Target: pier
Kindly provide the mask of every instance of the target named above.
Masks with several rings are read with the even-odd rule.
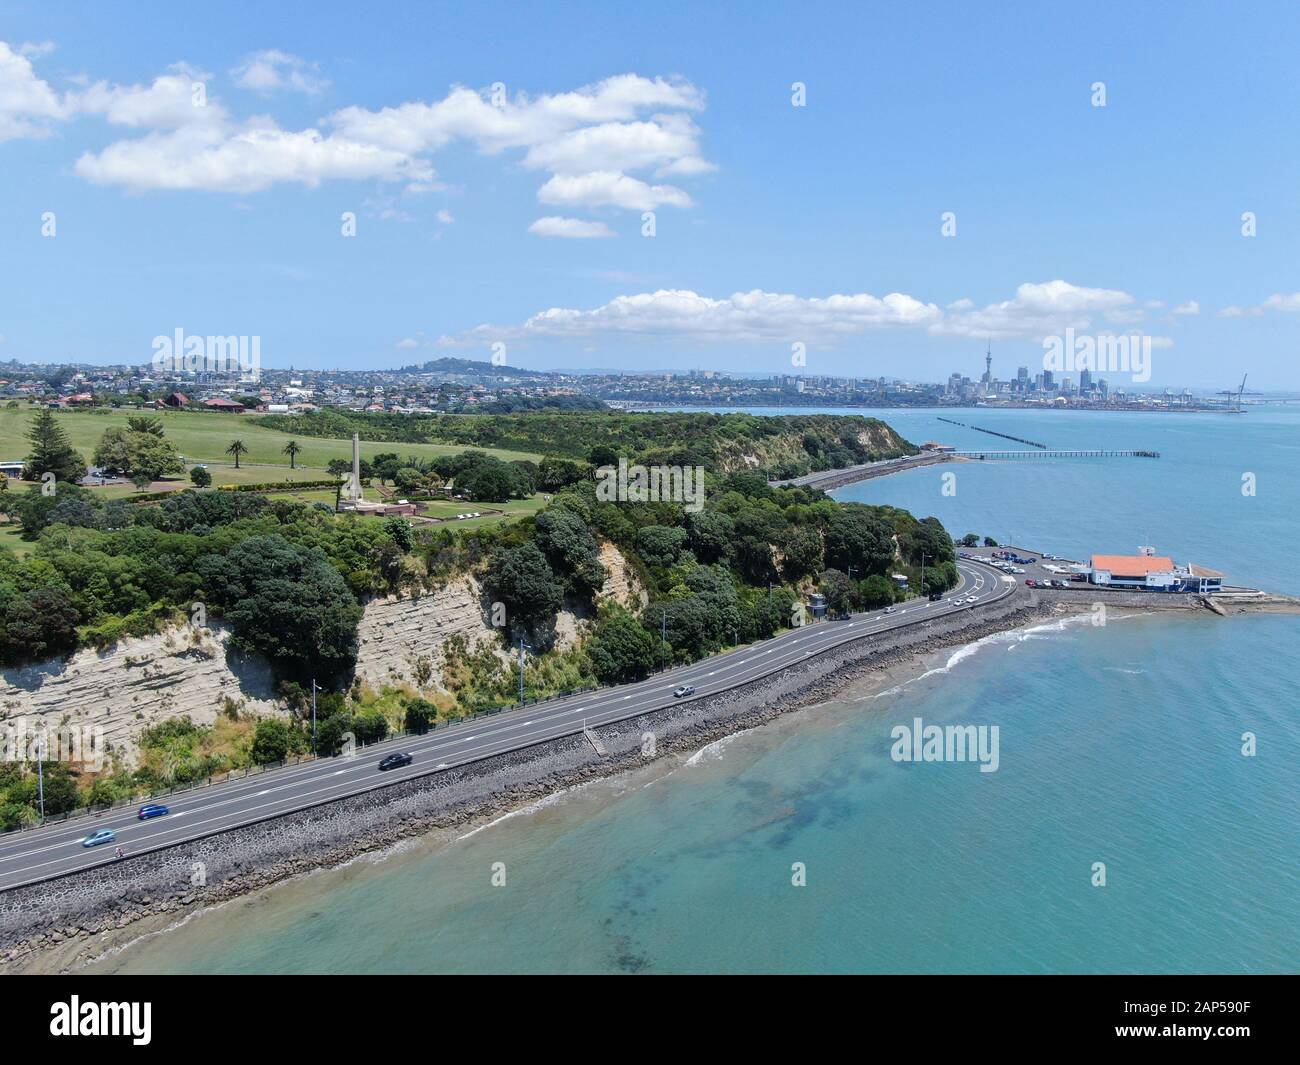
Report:
[[[1033,451],[1008,450],[1004,451],[979,451],[967,450],[951,452],[955,456],[963,458],[980,460],[987,459],[997,460],[1055,458],[1095,458],[1128,457],[1160,458],[1159,451],[1130,449],[1126,450],[1104,449],[1055,450],[1045,449]]]
[[[979,432],[1003,438],[1014,442],[1026,444],[1041,449],[1047,449],[1046,444],[977,426],[959,422],[938,416],[939,421],[961,427],[969,428]]]

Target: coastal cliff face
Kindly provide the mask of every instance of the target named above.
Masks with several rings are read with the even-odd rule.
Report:
[[[717,470],[724,474],[743,470],[754,471],[773,470],[792,463],[806,462],[809,458],[803,430],[792,430],[720,443],[717,450]],[[852,463],[902,456],[915,453],[918,449],[884,421],[858,416],[813,415],[806,418],[819,432],[837,435],[849,434],[864,452],[861,456],[853,456]]]
[[[454,636],[464,637],[468,648],[473,649],[495,638],[489,623],[490,608],[477,581],[470,577],[464,577],[428,594],[416,597],[389,597],[368,602],[358,629],[359,645],[356,674],[364,684],[376,689],[386,686],[404,686],[422,691],[437,686],[445,663],[447,642]]]
[[[287,710],[275,701],[271,672],[264,661],[236,654],[228,648],[229,631],[215,622],[205,627],[179,626],[151,636],[123,640],[107,650],[84,649],[71,656],[0,672],[0,731],[25,717],[28,728],[78,726],[102,728],[107,751],[129,766],[135,762],[143,729],[185,715],[198,725],[210,725],[229,703],[242,714],[287,716]],[[488,644],[503,661],[510,661],[490,624],[490,608],[477,581],[468,575],[426,595],[375,599],[367,603],[358,629],[359,647],[355,676],[376,691],[388,685],[426,691],[440,691],[449,640],[460,636],[469,650]],[[636,609],[647,597],[626,560],[614,545],[605,543],[599,555],[608,575],[599,594]],[[569,647],[579,637],[578,618],[565,611],[556,618],[556,648]]]
[[[19,718],[26,718],[28,728],[75,725],[102,728],[107,753],[122,756],[129,765],[135,760],[140,731],[159,722],[187,715],[197,724],[211,724],[229,700],[242,711],[263,715],[281,713],[273,699],[271,673],[264,662],[237,655],[228,649],[229,632],[215,623],[206,627],[180,626],[155,635],[123,640],[107,650],[83,649],[67,659],[58,659],[0,672],[0,728],[14,726]]]

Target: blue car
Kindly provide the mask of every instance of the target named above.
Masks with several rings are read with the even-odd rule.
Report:
[[[88,848],[115,841],[116,837],[112,830],[104,829],[93,832],[82,840],[81,844],[84,848]]]
[[[139,809],[138,814],[138,819],[142,821],[156,817],[167,815],[170,809],[167,806],[159,804],[146,804]]]

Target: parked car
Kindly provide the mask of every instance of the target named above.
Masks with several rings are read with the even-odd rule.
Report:
[[[686,697],[695,694],[696,688],[692,685],[682,685],[674,690],[673,695],[676,698]]]
[[[108,829],[102,829],[91,833],[82,840],[81,844],[84,848],[88,848],[112,842],[116,839],[115,832]]]
[[[399,752],[387,756],[381,760],[378,766],[379,771],[386,771],[406,766],[412,764],[414,756],[406,752]]]
[[[141,807],[138,812],[138,820],[144,820],[167,815],[169,812],[169,808],[161,804],[146,804]]]

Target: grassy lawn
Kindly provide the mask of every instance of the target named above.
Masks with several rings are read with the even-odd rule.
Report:
[[[21,539],[21,528],[17,523],[9,524],[0,524],[0,548],[8,547],[20,558],[26,557],[33,550],[33,545]]]
[[[189,463],[208,462],[218,484],[218,464],[234,466],[224,450],[237,438],[249,448],[242,458],[238,476],[250,480],[282,480],[289,466],[281,450],[290,439],[296,439],[303,449],[296,460],[298,466],[308,468],[293,480],[317,477],[332,458],[351,459],[351,441],[293,436],[263,427],[255,415],[206,412],[149,411],[96,409],[56,411],[56,418],[87,462],[105,429],[125,426],[130,416],[151,415],[161,418],[166,434]],[[25,436],[35,410],[24,407],[17,409],[0,408],[0,459],[21,461],[31,450]],[[466,446],[458,445],[363,442],[360,449],[364,458],[385,452],[429,458],[467,450]],[[480,448],[504,460],[540,458],[536,454],[498,449]],[[255,474],[258,465],[284,468]]]
[[[457,528],[481,526],[505,520],[509,520],[536,513],[546,505],[543,493],[538,493],[527,499],[510,501],[505,503],[427,502],[421,504],[427,508],[421,516],[428,517],[450,519],[446,524]],[[480,518],[457,521],[454,515],[468,512],[481,512],[484,516]],[[489,510],[502,513],[488,513]]]

